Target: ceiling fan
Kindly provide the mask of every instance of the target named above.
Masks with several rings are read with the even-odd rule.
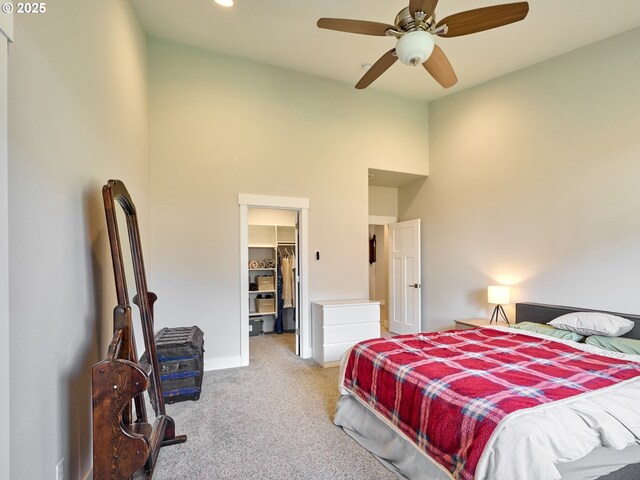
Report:
[[[487,30],[523,20],[529,11],[529,6],[527,2],[496,5],[462,12],[448,16],[436,23],[435,9],[439,0],[410,0],[409,6],[399,12],[393,25],[369,21],[331,18],[320,18],[316,25],[321,28],[351,33],[378,36],[393,36],[398,40],[395,48],[391,49],[373,64],[356,85],[357,90],[366,88],[399,59],[403,63],[414,66],[421,64],[436,81],[445,88],[453,86],[457,81],[456,75],[448,59],[440,47],[435,44],[433,36],[446,37],[462,36]]]

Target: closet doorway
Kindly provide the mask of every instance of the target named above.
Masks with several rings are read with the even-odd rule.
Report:
[[[298,239],[298,212],[294,210],[255,208],[248,208],[248,266],[247,273],[249,280],[249,336],[266,334],[298,333],[298,267],[297,263]],[[299,355],[299,342],[296,342],[295,353]]]
[[[280,333],[296,334],[295,353],[303,358],[311,357],[309,308],[307,280],[308,260],[307,249],[308,213],[308,199],[239,194],[240,213],[241,277],[241,365],[249,365],[249,335]]]

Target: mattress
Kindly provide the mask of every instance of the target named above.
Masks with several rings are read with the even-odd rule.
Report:
[[[626,465],[640,462],[640,412],[637,408],[637,400],[640,396],[640,381],[635,379],[618,386],[535,408],[518,411],[504,419],[484,453],[476,475],[477,479],[525,478],[533,480],[582,480],[601,477]],[[401,478],[443,480],[453,478],[449,472],[432,459],[399,429],[377,412],[369,408],[363,400],[343,388],[341,379],[342,397],[338,405],[335,422]],[[637,468],[631,467],[632,473],[614,478],[640,478]],[[638,357],[615,354],[605,355],[640,362]],[[578,348],[602,354],[602,350],[585,345]]]

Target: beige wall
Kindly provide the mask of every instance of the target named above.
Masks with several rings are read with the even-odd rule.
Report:
[[[11,479],[30,480],[54,479],[57,462],[64,456],[66,479],[83,479],[91,467],[91,367],[99,358],[98,353],[109,341],[115,296],[100,189],[108,178],[122,178],[130,188],[144,219],[149,209],[149,141],[146,84],[145,39],[128,0],[91,1],[58,0],[42,15],[16,15],[15,34],[9,58],[9,240],[11,454]],[[148,232],[143,230],[143,241],[149,239]]]
[[[496,283],[513,284],[512,301],[532,301],[599,308],[638,313],[640,284],[640,196],[637,191],[640,177],[640,28],[429,104],[430,108],[430,178],[400,190],[401,218],[423,218],[423,328],[432,329],[451,327],[454,319],[489,314],[485,286]]]
[[[422,174],[428,172],[427,154],[410,149],[398,159],[397,144],[411,144],[424,137],[428,119],[427,106],[374,91],[363,93],[345,84],[150,39],[149,46],[151,123],[152,136],[153,248],[148,263],[151,284],[158,294],[157,326],[197,324],[204,330],[207,360],[240,357],[239,193],[309,198],[309,246],[312,257],[309,272],[310,301],[368,297],[367,243],[368,205],[368,167]],[[320,250],[320,262],[312,255]]]
[[[0,391],[5,392],[0,397],[0,424],[6,426],[3,433],[0,437],[0,478],[9,478],[10,448],[9,434],[10,410],[9,388],[10,382],[9,355],[9,298],[8,269],[9,265],[8,252],[8,184],[7,113],[8,109],[7,100],[7,91],[8,41],[11,37],[13,29],[12,14],[0,14]]]
[[[398,189],[390,187],[369,186],[368,193],[369,211],[369,215],[380,216],[386,216],[397,217],[398,213]]]

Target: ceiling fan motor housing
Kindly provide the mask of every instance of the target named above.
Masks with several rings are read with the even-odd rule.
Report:
[[[399,39],[396,46],[396,55],[401,62],[408,65],[416,65],[421,64],[428,59],[432,52],[434,47],[434,41],[432,35],[427,31],[418,31],[408,32]]]

